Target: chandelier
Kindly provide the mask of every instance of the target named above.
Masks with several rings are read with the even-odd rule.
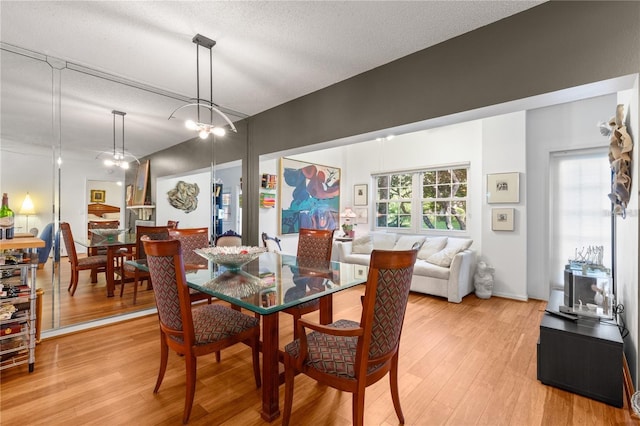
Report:
[[[129,168],[129,162],[126,157],[131,157],[132,160],[139,163],[138,159],[125,151],[124,121],[125,112],[112,110],[113,120],[113,148],[112,152],[106,151],[98,155],[97,159],[104,156],[107,156],[102,163],[108,167],[119,167],[125,170]],[[122,122],[122,148],[119,152],[116,148],[116,115],[121,116]]]
[[[190,130],[196,131],[201,139],[207,139],[210,134],[217,136],[224,136],[226,132],[224,128],[213,123],[213,114],[215,113],[223,119],[233,132],[237,131],[232,121],[221,111],[219,106],[213,102],[212,75],[212,48],[217,43],[213,40],[196,33],[192,40],[196,45],[197,86],[197,95],[196,102],[181,106],[172,112],[169,119],[174,118],[174,114],[181,109],[196,106],[197,116],[196,120],[189,119],[185,121],[185,126]],[[209,71],[210,99],[208,100],[200,98],[200,74],[199,51],[200,46],[209,50],[210,56],[209,60],[210,64]],[[201,109],[203,108],[209,111],[209,123],[203,122],[201,118]]]

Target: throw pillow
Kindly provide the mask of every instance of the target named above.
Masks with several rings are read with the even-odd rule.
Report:
[[[473,240],[469,239],[454,238],[448,240],[447,244],[444,249],[430,256],[426,261],[435,265],[443,267],[449,267],[452,261],[454,256],[458,253],[467,249],[472,244]]]
[[[352,242],[352,254],[370,254],[373,249],[373,245],[370,234],[366,234],[361,236],[356,235]]]
[[[445,247],[447,243],[448,237],[445,236],[441,237],[427,237],[426,241],[423,244],[417,256],[418,258],[426,261],[430,256],[440,251]]]
[[[372,233],[373,243],[373,249],[382,250],[391,250],[394,248],[396,240],[396,233]]]
[[[393,250],[410,250],[415,243],[423,244],[425,240],[425,236],[401,236],[394,245]]]

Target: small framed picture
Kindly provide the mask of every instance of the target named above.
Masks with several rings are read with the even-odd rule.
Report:
[[[91,190],[90,193],[90,199],[92,203],[104,203],[105,201],[106,191],[104,190]]]
[[[498,203],[519,203],[519,172],[512,172],[514,173],[509,173],[487,174],[487,201],[489,204]]]
[[[354,275],[356,279],[366,279],[367,277],[368,271],[368,267],[361,265],[354,265]]]
[[[368,184],[358,184],[354,186],[354,205],[359,206],[364,206],[368,205]]]
[[[514,214],[515,210],[512,208],[493,208],[492,211],[492,230],[497,231],[514,231]]]
[[[356,214],[355,223],[358,224],[367,224],[368,222],[368,209],[366,208],[356,208],[355,207],[354,212]]]

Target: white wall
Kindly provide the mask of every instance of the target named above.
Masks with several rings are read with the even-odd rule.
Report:
[[[179,228],[211,227],[212,214],[211,189],[211,173],[209,169],[205,171],[196,171],[192,174],[164,177],[159,177],[156,182],[155,206],[156,218],[156,225],[160,226],[166,224],[168,220],[179,221]],[[187,213],[170,205],[167,194],[170,190],[174,189],[179,181],[183,181],[191,184],[195,183],[199,186],[198,204],[196,210]]]
[[[482,204],[481,247],[478,260],[482,259],[495,268],[493,293],[498,296],[522,300],[528,300],[526,276],[527,260],[527,197],[526,184],[527,180],[526,153],[526,116],[525,111],[484,119],[483,122],[481,167],[482,169],[482,193],[475,199]],[[487,204],[485,195],[488,191],[486,184],[486,175],[496,173],[510,173],[519,172],[520,188],[519,203],[507,204]],[[514,231],[493,231],[491,228],[492,208],[514,208]]]
[[[598,121],[608,120],[615,112],[617,99],[615,94],[531,110],[526,114],[526,163],[527,177],[526,181],[527,205],[527,275],[528,295],[533,298],[547,300],[550,289],[548,257],[549,247],[549,215],[554,213],[550,211],[549,194],[549,165],[550,153],[557,151],[608,146],[608,138],[602,136],[597,126]]]
[[[640,164],[638,161],[640,156],[639,151],[640,128],[639,123],[639,83],[637,77],[633,89],[620,93],[616,102],[625,105],[628,130],[634,142],[632,176],[631,197],[628,206],[626,219],[616,217],[616,251],[615,282],[617,298],[617,302],[623,304],[626,311],[621,315],[629,331],[629,335],[625,342],[625,352],[632,375],[636,380],[635,387],[638,388],[638,380],[637,373],[640,369],[640,360],[637,353],[640,340],[640,329],[638,309],[640,302],[638,288],[640,274],[638,268],[640,252],[639,241],[639,216],[638,190],[640,182],[638,169]]]

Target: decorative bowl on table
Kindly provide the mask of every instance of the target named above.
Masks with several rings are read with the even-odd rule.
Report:
[[[127,229],[102,228],[98,228],[94,229],[90,229],[91,233],[92,233],[98,236],[106,238],[107,241],[115,241],[118,235],[127,232]]]
[[[210,247],[193,250],[199,255],[218,265],[222,266],[230,270],[238,270],[244,265],[259,257],[263,253],[267,251],[266,248],[261,247],[243,246],[222,246],[220,247]]]

